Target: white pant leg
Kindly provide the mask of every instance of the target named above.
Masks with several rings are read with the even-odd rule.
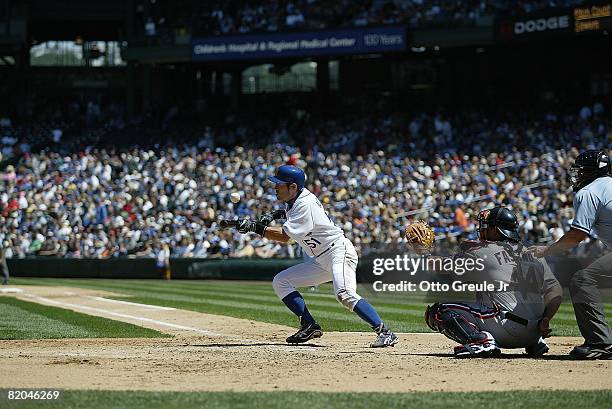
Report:
[[[338,301],[344,306],[352,311],[357,303],[362,297],[357,294],[356,289],[356,269],[358,261],[358,257],[354,247],[350,241],[345,238],[341,246],[333,251],[329,260],[331,267],[334,293]]]
[[[277,295],[281,300],[289,294],[296,290],[296,288],[318,285],[332,280],[331,272],[328,271],[316,262],[316,258],[309,261],[295,265],[278,273],[274,278],[272,284]]]

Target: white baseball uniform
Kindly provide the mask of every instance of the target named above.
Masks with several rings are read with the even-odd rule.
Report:
[[[330,220],[317,197],[305,188],[304,188],[293,204],[286,209],[287,219],[282,228],[285,233],[299,244],[305,253],[312,257],[308,261],[296,265],[284,270],[275,276],[273,280],[273,287],[280,300],[300,287],[313,286],[332,281],[335,295],[340,303],[352,311],[361,298],[356,292],[356,269],[358,261],[358,257],[354,246],[344,235],[343,231]]]

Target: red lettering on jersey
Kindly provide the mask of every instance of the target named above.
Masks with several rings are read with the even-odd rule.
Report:
[[[500,265],[515,262],[505,250],[502,250],[502,251],[495,253],[494,254],[497,260]]]

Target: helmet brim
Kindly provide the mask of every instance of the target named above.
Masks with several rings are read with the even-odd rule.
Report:
[[[292,183],[280,179],[275,176],[272,176],[268,177],[268,180],[272,182],[272,183],[279,184],[285,184]]]

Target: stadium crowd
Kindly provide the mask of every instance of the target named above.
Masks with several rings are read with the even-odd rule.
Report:
[[[257,2],[236,1],[230,2],[200,2],[195,6],[196,12],[182,15],[181,10],[194,11],[193,7],[176,7],[175,3],[155,0],[144,0],[137,3],[135,13],[137,24],[146,36],[154,36],[170,29],[178,29],[187,31],[196,36],[242,34],[252,32],[271,32],[301,29],[321,29],[339,27],[402,24],[412,27],[439,25],[466,25],[473,24],[482,17],[491,17],[498,14],[513,14],[528,13],[551,7],[569,7],[581,4],[584,0],[528,0],[514,1],[492,0],[354,0],[298,0],[286,1],[272,0]]]
[[[199,136],[190,143],[169,143],[165,146],[100,148],[93,146],[78,150],[66,140],[59,146],[47,128],[42,128],[49,147],[36,153],[24,149],[20,161],[0,172],[0,237],[9,257],[50,256],[93,258],[124,257],[154,257],[169,246],[172,257],[299,257],[297,246],[281,246],[253,235],[245,236],[216,227],[221,218],[251,217],[279,206],[272,185],[265,180],[280,164],[291,163],[307,169],[307,186],[319,197],[337,225],[341,226],[361,254],[403,247],[402,228],[411,219],[428,219],[442,242],[451,244],[474,233],[476,216],[481,208],[498,203],[509,205],[520,215],[523,238],[528,242],[540,242],[561,236],[573,217],[566,171],[580,148],[609,147],[612,139],[612,115],[599,102],[572,115],[549,115],[536,119],[519,116],[494,117],[469,112],[452,116],[421,114],[407,119],[403,115],[337,119],[313,118],[297,123],[285,120],[248,127],[244,124],[203,127]],[[13,136],[18,128],[5,117],[2,136],[16,139],[13,145],[27,142]],[[230,192],[240,192],[242,199],[237,205],[229,201]],[[92,131],[92,141],[97,141],[101,131]]]

